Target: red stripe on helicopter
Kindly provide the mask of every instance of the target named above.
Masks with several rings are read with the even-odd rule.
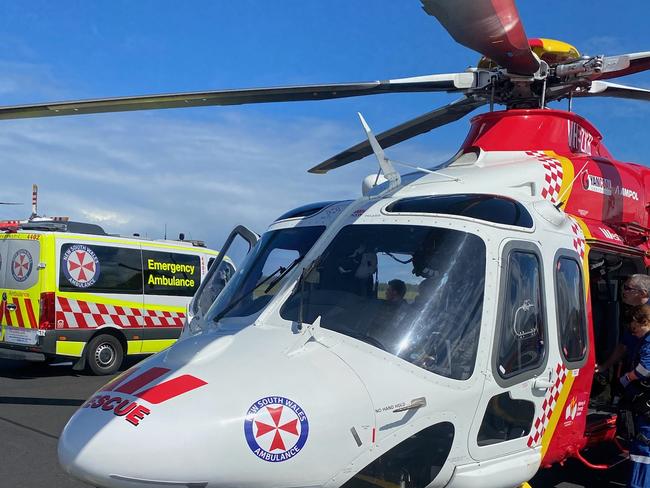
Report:
[[[135,395],[139,398],[153,404],[158,404],[207,384],[205,381],[190,375],[183,375],[164,382],[140,393]]]
[[[168,368],[164,368],[154,367],[131,380],[115,390],[117,392],[131,394],[158,378],[170,371]]]
[[[99,412],[112,412],[116,416],[121,417],[134,426],[138,426],[140,422],[152,413],[151,409],[135,401],[116,394],[132,395],[139,399],[152,404],[162,403],[207,384],[208,383],[194,376],[185,374],[153,386],[138,393],[133,393],[159,378],[171,370],[167,368],[154,367],[134,377],[138,367],[132,370],[110,382],[99,393],[88,400],[81,407],[95,410]],[[116,385],[122,385],[115,389],[113,395],[109,394]]]
[[[101,391],[112,391],[116,387],[124,382],[136,372],[141,368],[134,367],[111,381],[102,387]]]

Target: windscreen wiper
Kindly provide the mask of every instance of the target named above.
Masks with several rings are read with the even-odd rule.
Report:
[[[302,260],[304,256],[298,256],[287,268],[279,267],[271,276],[280,271],[280,273],[267,287],[264,291],[265,294],[269,292],[281,279],[285,276]],[[259,283],[261,284],[257,286],[259,286],[263,283]]]
[[[284,276],[301,261],[304,256],[300,256],[287,267],[280,266],[272,273],[241,295],[227,306],[211,320],[216,323],[220,320],[245,298],[255,290],[273,278],[276,274],[281,273],[264,291],[265,294]]]

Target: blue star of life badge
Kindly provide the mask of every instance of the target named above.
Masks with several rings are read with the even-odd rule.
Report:
[[[94,251],[88,246],[81,244],[76,244],[69,247],[62,256],[62,268],[65,276],[72,285],[78,288],[87,288],[93,285],[98,280],[100,273],[100,263]]]
[[[244,432],[247,443],[252,452],[260,459],[267,462],[281,462],[289,460],[300,453],[306,443],[309,431],[309,425],[307,416],[301,407],[296,403],[288,398],[276,396],[268,396],[260,399],[251,405],[246,415],[244,423]]]

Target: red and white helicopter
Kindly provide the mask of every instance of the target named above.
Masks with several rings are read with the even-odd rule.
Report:
[[[360,83],[234,90],[94,100],[0,108],[0,119],[194,106],[314,100],[398,92],[461,92],[463,98],[375,136],[362,118],[368,139],[311,169],[320,174],[375,153],[381,172],[365,180],[364,196],[358,200],[307,205],[284,214],[260,237],[242,227],[233,231],[220,255],[225,256],[238,238],[252,249],[223,290],[206,279],[190,307],[191,316],[180,340],[173,347],[142,362],[102,388],[74,414],[59,439],[59,459],[66,472],[93,485],[105,487],[426,487],[513,487],[529,481],[537,471],[573,457],[587,462],[589,447],[615,438],[615,413],[608,399],[592,391],[595,362],[607,356],[616,343],[620,302],[618,288],[627,274],[645,272],[650,263],[648,196],[650,169],[614,159],[596,128],[573,112],[546,109],[547,103],[562,99],[607,96],[650,101],[650,92],[605,81],[650,68],[650,52],[586,58],[562,42],[527,38],[513,0],[421,0],[426,13],[436,17],[456,41],[485,55],[477,67],[458,73]],[[400,176],[382,149],[456,120],[486,104],[507,106],[475,117],[458,154],[444,165]],[[211,273],[218,282],[219,260]]]

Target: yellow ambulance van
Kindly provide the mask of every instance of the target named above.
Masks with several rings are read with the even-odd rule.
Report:
[[[218,253],[187,241],[149,240],[108,235],[98,225],[75,222],[28,221],[2,227],[0,234],[0,351],[4,356],[38,360],[68,358],[74,361],[76,369],[88,368],[94,374],[111,374],[119,368],[125,355],[156,353],[171,345],[180,335],[185,319],[187,306]]]

